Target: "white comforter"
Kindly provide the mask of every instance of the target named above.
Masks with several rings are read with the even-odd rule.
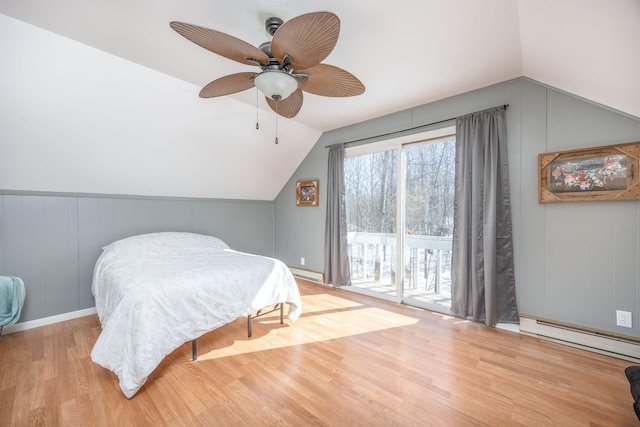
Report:
[[[222,241],[214,237],[190,233],[177,233],[169,232],[135,236],[114,242],[105,248],[95,266],[92,289],[102,330],[91,352],[93,361],[114,372],[118,376],[123,393],[130,399],[145,382],[148,376],[166,356],[179,346],[231,321],[277,303],[289,302],[288,318],[294,322],[301,313],[301,299],[294,277],[283,263],[275,259],[233,251]]]

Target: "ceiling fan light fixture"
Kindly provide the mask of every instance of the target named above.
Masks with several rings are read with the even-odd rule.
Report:
[[[286,72],[278,70],[267,70],[258,74],[254,79],[255,86],[267,97],[276,101],[284,100],[285,99],[298,89],[298,83],[296,79]]]

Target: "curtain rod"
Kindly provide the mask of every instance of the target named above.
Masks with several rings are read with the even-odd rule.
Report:
[[[447,119],[438,121],[401,130],[367,137],[362,138],[344,142],[343,144],[347,144],[365,141],[382,137],[385,137],[420,129],[456,120],[459,116]],[[509,106],[509,104],[504,104],[502,107],[506,110]],[[336,144],[325,145],[325,148],[328,148]],[[495,108],[500,108],[498,107],[492,107]]]

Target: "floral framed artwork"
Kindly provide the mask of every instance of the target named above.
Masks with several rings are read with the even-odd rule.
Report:
[[[539,203],[571,201],[622,200],[640,200],[640,183],[638,173],[640,154],[640,142],[623,144],[538,154],[539,172]]]
[[[318,206],[319,200],[319,180],[308,180],[306,181],[297,181],[296,186],[296,206]]]

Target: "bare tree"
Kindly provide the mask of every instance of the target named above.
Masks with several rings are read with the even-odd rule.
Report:
[[[455,138],[428,143],[412,145],[404,149],[405,233],[409,234],[429,236],[451,236],[453,225],[453,206],[455,162]],[[392,234],[396,232],[397,219],[396,214],[398,176],[396,168],[398,150],[395,149],[345,158],[345,191],[348,231]],[[387,246],[375,245],[375,270],[376,280],[380,277],[380,259],[389,259],[392,275],[395,271],[394,264],[395,256],[387,251]],[[410,257],[412,274],[417,276],[418,260],[426,266],[431,262],[431,252],[413,248]],[[426,278],[429,270],[424,268]],[[356,251],[367,250],[358,247]]]

